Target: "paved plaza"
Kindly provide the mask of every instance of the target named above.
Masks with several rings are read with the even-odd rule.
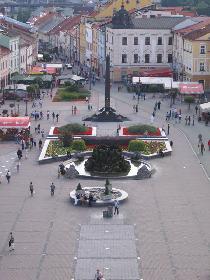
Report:
[[[19,173],[16,170],[16,153],[18,145],[14,143],[0,143],[0,173],[1,177],[0,192],[0,279],[5,280],[71,280],[86,280],[93,279],[97,267],[103,272],[106,280],[131,280],[135,279],[154,280],[210,280],[210,168],[210,153],[206,144],[209,139],[209,127],[195,121],[195,126],[185,126],[184,121],[185,115],[189,115],[187,105],[176,102],[176,107],[182,109],[183,120],[181,124],[176,124],[171,120],[169,137],[174,143],[172,155],[161,159],[155,159],[150,161],[155,171],[151,179],[139,181],[133,180],[112,180],[113,187],[120,188],[128,192],[128,200],[120,206],[120,215],[109,220],[102,219],[103,208],[75,207],[70,203],[69,194],[78,184],[78,179],[70,180],[63,178],[57,179],[57,172],[58,162],[41,165],[37,163],[39,152],[38,148],[34,148],[29,152],[27,160],[23,155]],[[34,133],[34,128],[39,122],[47,135],[51,126],[81,121],[83,117],[89,114],[86,102],[67,102],[53,103],[49,97],[45,97],[42,110],[45,114],[47,110],[61,114],[58,124],[50,120],[32,121],[32,131],[36,140],[41,138]],[[138,113],[133,113],[133,106],[137,101],[124,89],[118,93],[117,86],[113,84],[111,104],[120,113],[129,117],[130,121],[124,123],[149,123],[155,102],[159,97],[146,96],[146,100],[140,100]],[[104,104],[104,85],[101,81],[96,83],[92,90],[91,104],[94,112]],[[164,99],[154,121],[155,125],[166,128],[165,115],[169,108],[170,100]],[[98,135],[115,135],[118,123],[96,123]],[[203,135],[206,149],[203,156],[198,153],[198,133]],[[80,180],[81,185],[86,187],[104,185],[104,181],[90,180]],[[15,234],[15,251],[9,252],[8,248],[8,238],[11,231]],[[11,182],[7,185],[5,173],[8,168],[12,173]],[[32,180],[35,191],[34,198],[29,195],[29,184]],[[53,181],[56,187],[54,197],[50,197],[50,185]],[[78,106],[78,113],[75,117],[71,115],[71,105]],[[25,105],[20,103],[20,111],[24,115]],[[195,113],[192,105],[191,116]]]

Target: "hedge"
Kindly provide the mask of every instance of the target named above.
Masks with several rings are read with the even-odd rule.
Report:
[[[149,125],[134,125],[129,127],[128,126],[128,131],[131,133],[136,133],[143,134],[147,131],[149,133],[155,133],[157,132],[157,128],[153,126]]]
[[[132,140],[129,142],[128,151],[133,152],[141,152],[145,150],[145,143],[141,140]]]

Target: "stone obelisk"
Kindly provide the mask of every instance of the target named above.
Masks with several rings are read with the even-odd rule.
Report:
[[[106,66],[105,83],[105,111],[110,111],[110,57],[108,54],[106,57]]]

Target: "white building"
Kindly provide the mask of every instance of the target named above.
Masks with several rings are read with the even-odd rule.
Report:
[[[150,68],[171,67],[173,59],[172,55],[173,51],[173,39],[172,28],[186,18],[182,17],[168,17],[146,18],[137,18],[131,19],[127,11],[123,7],[121,10],[114,14],[111,25],[106,28],[106,53],[110,55],[112,77],[113,81],[120,81],[124,79],[129,75],[138,75],[140,71]]]

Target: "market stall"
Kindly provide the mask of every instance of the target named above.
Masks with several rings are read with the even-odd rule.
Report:
[[[30,131],[30,118],[28,117],[0,117],[0,139],[3,140],[13,140],[15,139],[19,141],[20,140],[25,139],[23,140],[28,140],[29,135]]]
[[[210,120],[210,102],[208,102],[206,103],[200,104],[200,118],[201,118],[200,120],[206,121],[205,122],[207,125]]]

